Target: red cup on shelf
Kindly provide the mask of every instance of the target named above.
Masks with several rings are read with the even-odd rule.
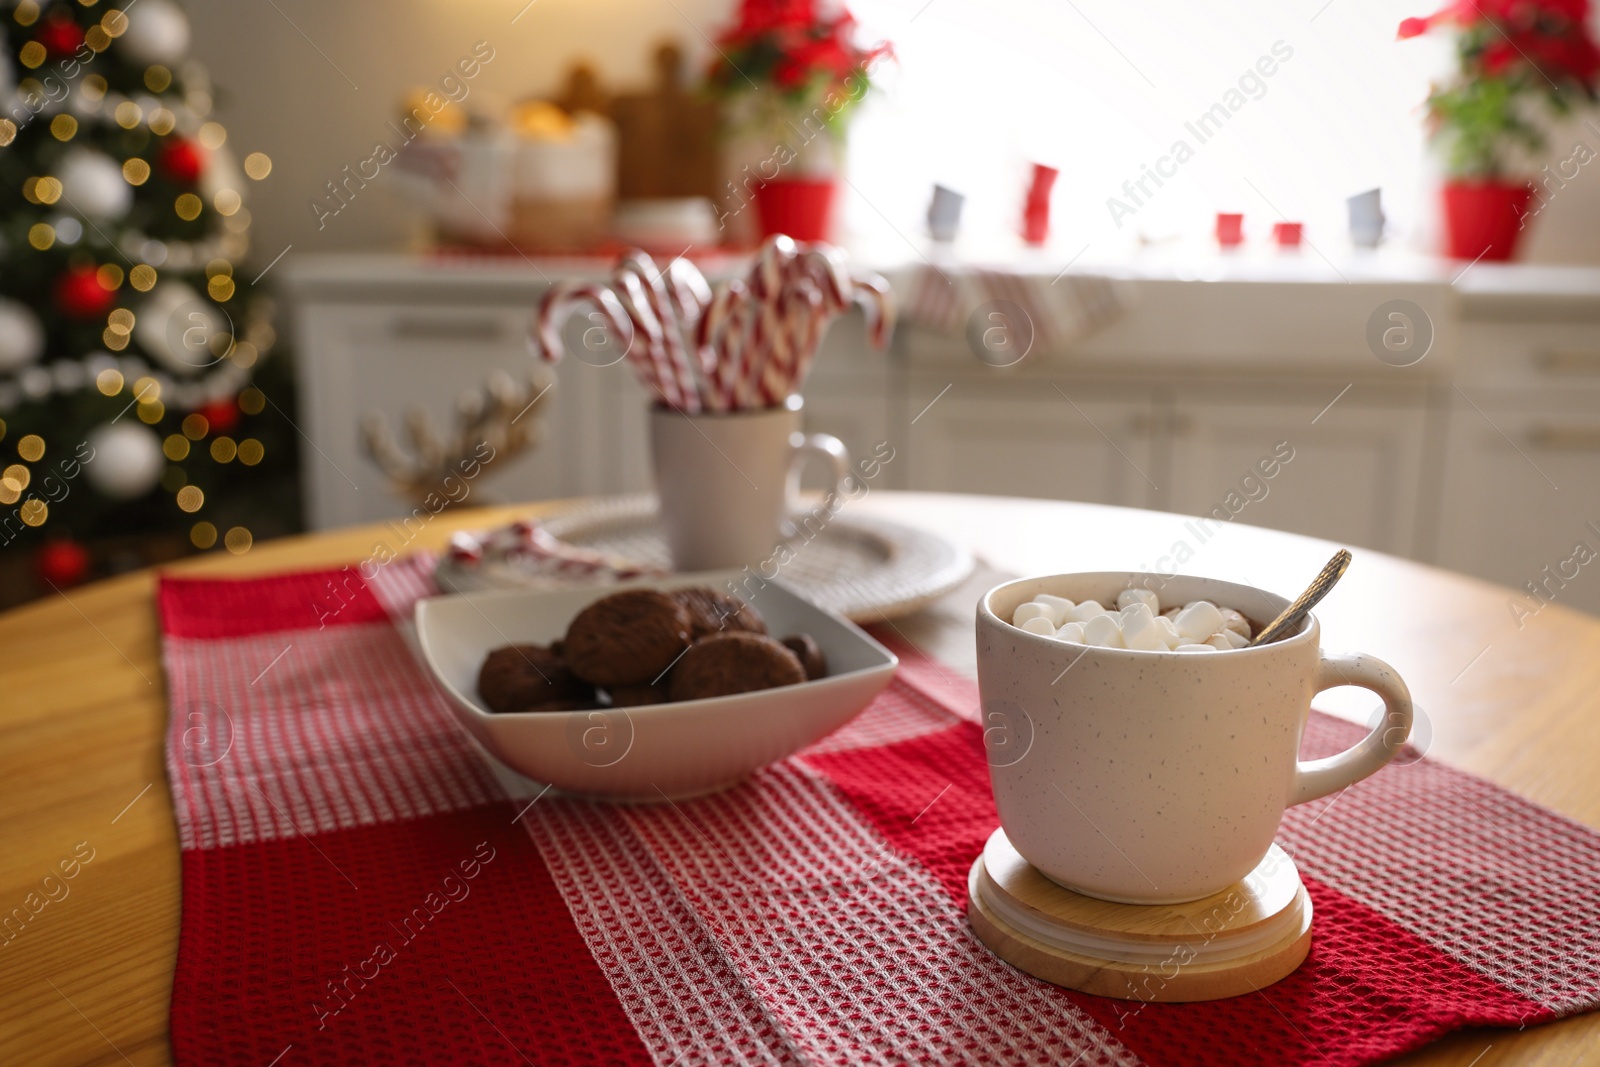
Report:
[[[1243,213],[1223,213],[1219,212],[1216,217],[1215,234],[1219,245],[1226,247],[1234,247],[1243,243]]]
[[[1302,244],[1303,224],[1299,222],[1291,222],[1281,221],[1274,224],[1273,231],[1273,239],[1280,248],[1296,248]]]
[[[1035,246],[1043,245],[1048,239],[1050,219],[1050,199],[1052,188],[1059,173],[1057,169],[1040,164],[1034,164],[1029,188],[1025,200],[1022,235],[1025,243]]]

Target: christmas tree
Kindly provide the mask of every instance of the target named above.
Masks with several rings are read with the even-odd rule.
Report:
[[[260,152],[237,157],[212,113],[213,93],[203,69],[186,57],[190,26],[172,0],[5,0],[0,9],[0,191],[0,563],[10,589],[0,602],[18,600],[18,576],[34,570],[47,590],[98,573],[194,550],[246,551],[254,539],[294,527],[293,440],[282,362],[266,360],[274,341],[268,307],[239,266],[250,245],[246,181],[266,179],[272,162]]]

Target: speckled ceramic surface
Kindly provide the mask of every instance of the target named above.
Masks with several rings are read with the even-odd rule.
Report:
[[[1105,571],[1029,578],[996,586],[977,606],[977,661],[987,753],[1001,822],[1017,851],[1049,878],[1082,894],[1126,903],[1179,903],[1220,891],[1248,874],[1266,855],[1285,807],[1337,791],[1381,768],[1410,735],[1411,701],[1405,685],[1392,668],[1369,656],[1323,654],[1314,615],[1293,636],[1267,646],[1212,653],[1146,652],[1069,644],[1018,629],[1007,621],[1017,606],[1042,593],[1113,604],[1119,591],[1133,586],[1155,590],[1163,606],[1203,599],[1239,610],[1258,625],[1286,607],[1286,599],[1248,586],[1202,578]],[[1389,713],[1359,745],[1329,759],[1298,762],[1298,746],[1314,693],[1341,685],[1358,685],[1382,696]]]

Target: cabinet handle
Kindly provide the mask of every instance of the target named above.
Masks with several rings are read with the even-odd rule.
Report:
[[[1144,412],[1138,412],[1129,417],[1130,429],[1137,435],[1150,435],[1160,431],[1172,436],[1188,436],[1194,433],[1196,426],[1196,421],[1193,416],[1185,413],[1167,412],[1157,415]]]
[[[1586,350],[1549,349],[1541,352],[1537,358],[1537,364],[1544,371],[1557,374],[1600,374],[1600,351]]]
[[[1528,443],[1535,448],[1561,450],[1600,450],[1600,426],[1574,426],[1541,425],[1531,428],[1527,435]]]
[[[491,342],[501,340],[504,331],[502,323],[494,319],[402,317],[391,320],[389,333],[394,337],[409,340],[480,342]]]

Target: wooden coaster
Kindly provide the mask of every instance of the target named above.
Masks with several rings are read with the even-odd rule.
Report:
[[[981,940],[1001,959],[1050,983],[1105,997],[1152,1002],[1186,1002],[1219,999],[1255,991],[1290,975],[1308,955],[1311,939],[1312,904],[1293,863],[1276,844],[1253,872],[1227,890],[1196,901],[1172,905],[1133,905],[1109,902],[1075,893],[1046,878],[1016,852],[1002,829],[996,829],[970,871],[968,919]]]

